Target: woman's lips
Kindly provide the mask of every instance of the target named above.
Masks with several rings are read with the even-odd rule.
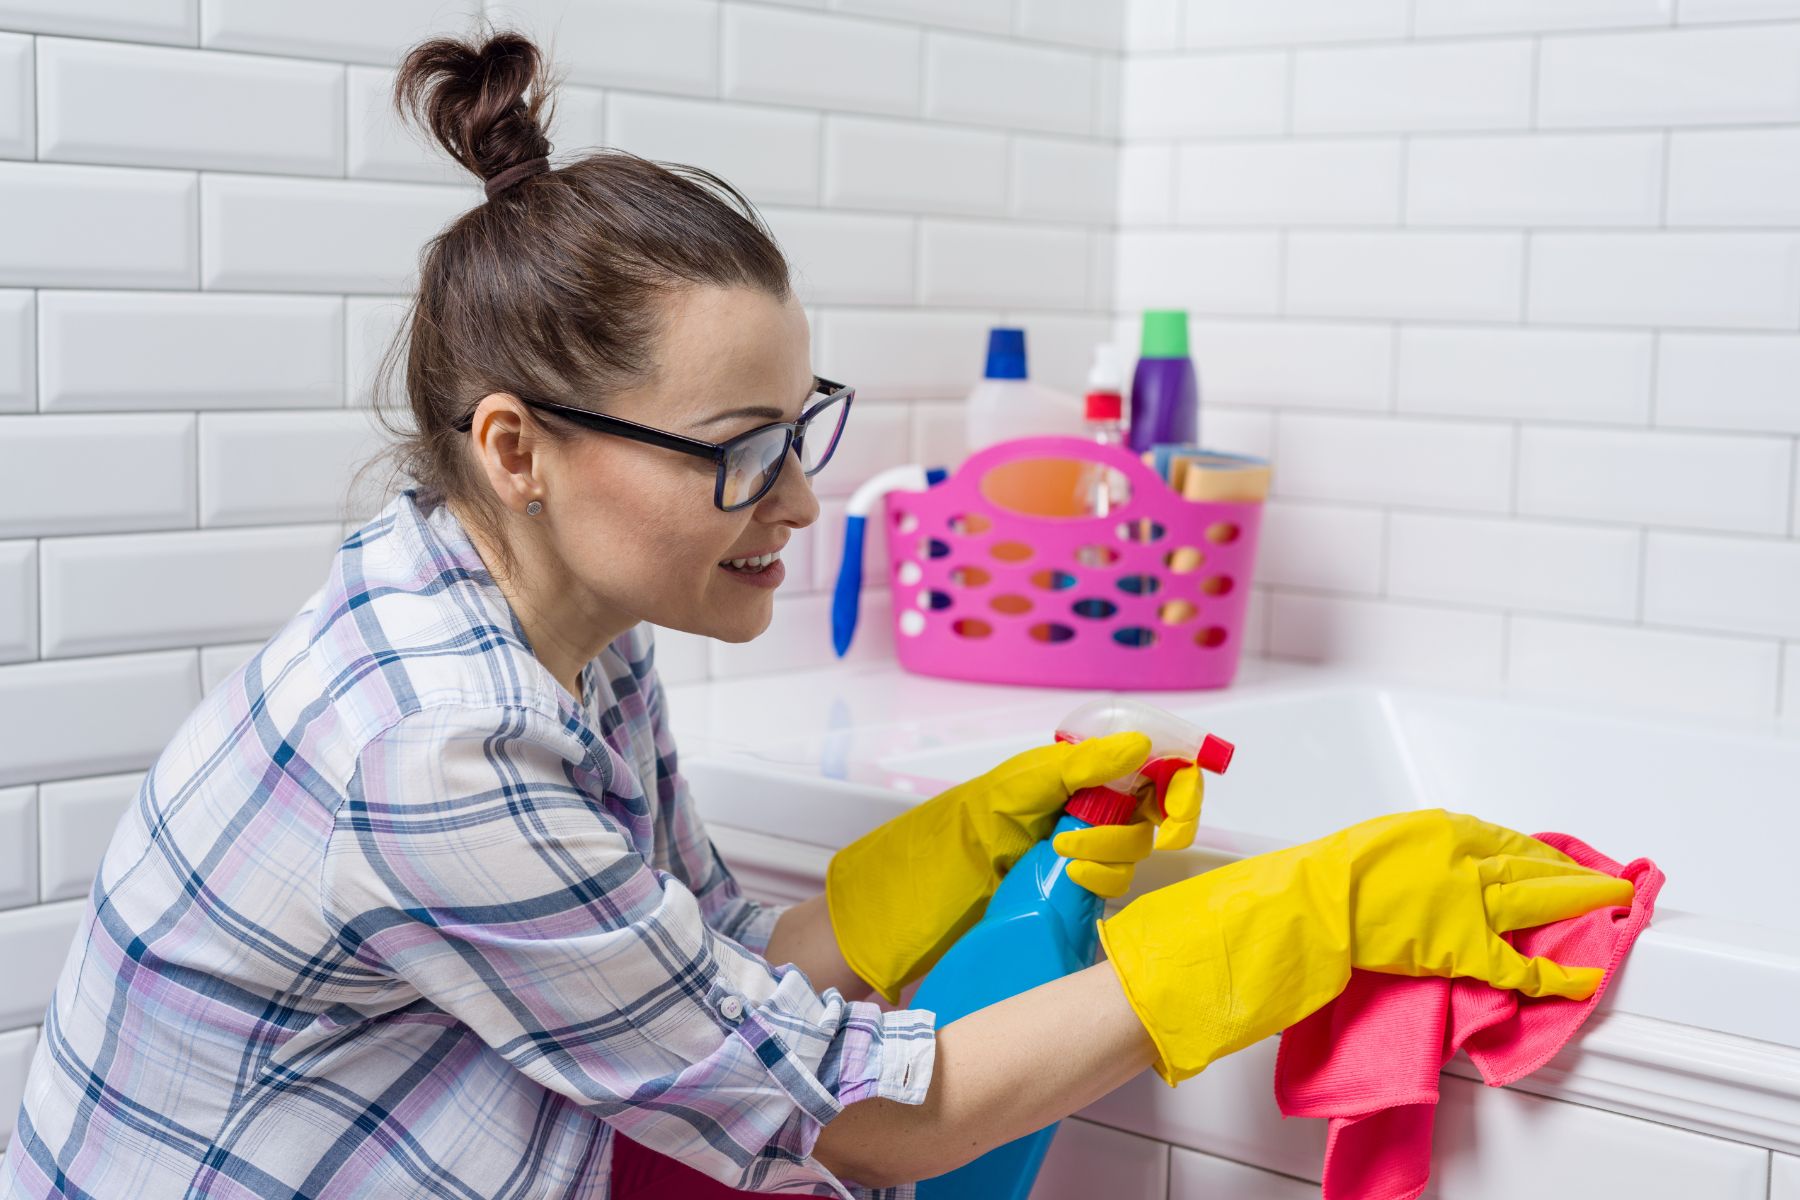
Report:
[[[785,566],[782,560],[777,558],[762,569],[755,571],[741,571],[722,564],[718,568],[725,574],[747,585],[767,589],[778,588],[785,578]]]

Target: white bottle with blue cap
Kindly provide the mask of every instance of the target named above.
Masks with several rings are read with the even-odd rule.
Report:
[[[972,452],[1008,439],[1037,436],[1086,436],[1084,407],[1079,397],[1034,383],[1029,379],[1024,329],[997,326],[990,329],[985,375],[967,397],[966,412],[967,449]]]

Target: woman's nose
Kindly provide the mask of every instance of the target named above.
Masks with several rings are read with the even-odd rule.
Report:
[[[775,485],[757,506],[757,517],[769,523],[784,523],[800,528],[811,524],[819,517],[820,506],[809,479],[805,475],[798,454],[790,448],[790,460],[785,464]]]

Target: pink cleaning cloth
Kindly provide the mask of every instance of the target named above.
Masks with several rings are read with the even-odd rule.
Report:
[[[1597,1005],[1639,933],[1648,923],[1665,876],[1648,858],[1622,866],[1570,835],[1542,832],[1534,836],[1584,865],[1634,882],[1632,905],[1603,907],[1580,916],[1502,935],[1525,956],[1546,956],[1565,965],[1603,967],[1605,973],[1595,994],[1585,1002],[1558,997],[1533,998],[1471,978],[1413,977],[1353,969],[1349,985],[1335,1000],[1282,1033],[1275,1073],[1275,1096],[1283,1115],[1330,1118],[1321,1189],[1325,1200],[1416,1200],[1429,1179],[1433,1127],[1440,1069],[1463,1047],[1490,1087],[1511,1083],[1546,1064],[1574,1034]]]

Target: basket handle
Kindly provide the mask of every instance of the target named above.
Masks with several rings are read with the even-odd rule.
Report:
[[[1085,438],[1069,436],[1034,436],[1001,441],[972,453],[955,472],[978,491],[980,482],[991,470],[1012,462],[1046,458],[1083,459],[1114,469],[1125,475],[1132,485],[1132,499],[1122,508],[1129,508],[1136,500],[1140,489],[1152,489],[1144,494],[1154,495],[1157,489],[1176,495],[1159,474],[1126,449]]]

